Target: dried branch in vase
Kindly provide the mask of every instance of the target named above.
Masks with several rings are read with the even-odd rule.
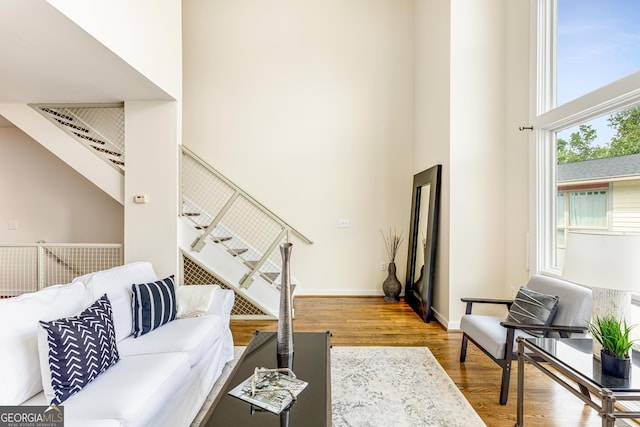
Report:
[[[381,229],[380,231],[382,235],[389,260],[389,262],[394,262],[396,256],[399,248],[403,240],[402,231],[399,234],[394,227],[392,232],[391,227],[389,230],[389,234],[385,235]]]

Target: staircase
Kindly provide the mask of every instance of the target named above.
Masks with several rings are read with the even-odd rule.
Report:
[[[308,244],[312,242],[226,178],[188,149],[182,145],[180,156],[181,183],[180,194],[180,214],[178,218],[178,243],[182,261],[182,277],[185,284],[216,284],[236,292],[236,301],[232,313],[235,318],[262,319],[278,318],[282,267],[279,246],[295,235],[300,241]],[[122,187],[125,173],[124,104],[84,105],[48,105],[39,104],[28,107],[0,106],[0,113],[9,114],[12,120],[39,142],[60,139],[53,153],[65,153],[75,143],[79,154],[84,154],[76,169],[91,162],[92,166],[84,175],[94,182],[111,173],[119,179],[108,182],[111,187]],[[57,138],[51,133],[29,131],[29,124],[36,123],[32,128],[47,128],[39,124],[37,120],[56,125],[53,131],[61,134],[63,138]],[[294,296],[300,284],[293,276],[291,282]],[[92,177],[90,171],[97,171]],[[82,150],[81,145],[90,151]]]
[[[32,105],[33,108],[62,129],[75,140],[96,153],[100,157],[124,174],[124,103],[119,104],[81,105],[50,105],[44,104]]]
[[[230,181],[188,149],[183,146],[181,159],[182,181],[181,193],[182,207],[179,231],[179,244],[183,256],[203,266],[210,266],[223,285],[234,290],[236,295],[251,301],[263,314],[238,313],[239,316],[277,318],[279,307],[281,276],[281,258],[279,247],[281,243],[288,242],[293,233],[303,242],[311,245],[312,241],[290,226]],[[290,278],[294,291],[300,284],[295,278]]]

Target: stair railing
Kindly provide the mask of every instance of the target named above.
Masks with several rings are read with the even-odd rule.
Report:
[[[204,231],[193,242],[191,246],[194,251],[200,252],[206,244],[212,243],[221,245],[247,268],[247,272],[241,279],[239,285],[243,288],[248,288],[258,274],[274,286],[280,286],[274,281],[281,270],[281,258],[277,249],[280,243],[289,242],[291,232],[308,244],[313,244],[312,240],[283,220],[183,145],[180,167],[181,167],[181,215],[191,220],[196,228]]]
[[[121,244],[89,244],[49,243],[36,243],[32,244],[0,244],[0,298],[11,297],[30,292],[34,292],[52,285],[69,283],[76,277],[89,273],[117,266],[123,264],[123,252]]]
[[[77,141],[92,151],[113,167],[124,173],[124,103],[116,104],[32,104],[33,108]]]

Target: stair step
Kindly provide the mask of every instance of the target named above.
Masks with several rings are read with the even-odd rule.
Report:
[[[211,239],[214,243],[219,243],[231,240],[233,238],[229,236],[212,236]],[[247,249],[243,250],[246,251],[246,250]]]
[[[244,248],[239,248],[235,249],[228,249],[228,251],[227,252],[234,256],[234,257],[246,252],[247,252],[248,249]]]
[[[90,133],[90,130],[76,125],[61,119],[55,118],[56,121],[62,125],[67,127],[81,131],[86,133]]]
[[[267,282],[272,283],[280,276],[280,272],[261,272],[260,274]],[[256,260],[248,260],[244,262],[245,265],[252,269],[257,265],[258,261]]]
[[[124,166],[125,164],[124,162],[113,159],[109,159],[111,162],[115,164],[120,166]]]
[[[69,121],[73,121],[74,119],[73,117],[66,115],[56,111],[49,108],[42,108],[42,110],[52,115],[63,118]]]
[[[74,131],[73,134],[82,139],[84,139],[91,142],[103,145],[107,144],[103,141]]]
[[[270,283],[274,283],[274,282],[280,275],[280,273],[278,272],[263,272],[265,273],[261,273],[261,276]]]
[[[196,216],[200,216],[202,214],[195,212],[184,212],[183,215],[185,216],[192,217]]]
[[[117,152],[98,147],[92,145],[91,147],[97,151],[107,154],[119,157],[123,156],[122,155],[122,154]]]

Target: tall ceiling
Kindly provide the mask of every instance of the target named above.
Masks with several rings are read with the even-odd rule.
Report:
[[[0,103],[80,103],[117,102],[129,100],[148,100],[171,99],[169,95],[67,18],[45,0],[1,0],[0,5],[0,89]]]

